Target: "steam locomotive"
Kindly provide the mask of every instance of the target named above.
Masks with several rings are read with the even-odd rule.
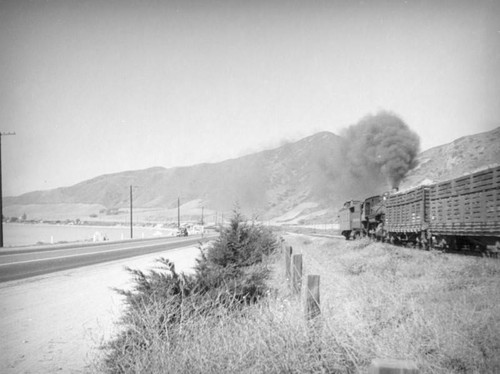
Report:
[[[498,256],[500,249],[500,165],[479,172],[435,184],[421,186],[405,191],[398,191],[370,197],[364,200],[353,200],[346,202],[339,212],[338,216],[341,233],[347,240],[367,236],[383,241],[428,249],[432,248],[453,251],[467,251]]]

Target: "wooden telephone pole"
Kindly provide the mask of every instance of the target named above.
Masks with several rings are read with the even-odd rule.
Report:
[[[134,186],[130,185],[130,238],[133,239],[133,211],[132,213],[133,205],[133,193],[132,191],[133,187]]]
[[[3,237],[3,200],[2,183],[2,179],[1,158],[1,140],[2,136],[15,135],[15,133],[9,132],[1,132],[0,135],[0,220],[1,218],[0,227],[0,248],[4,246]]]

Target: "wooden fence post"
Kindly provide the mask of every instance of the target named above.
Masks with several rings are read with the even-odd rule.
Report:
[[[297,254],[292,256],[292,289],[293,289],[295,293],[300,294],[302,283],[302,256],[301,254]]]
[[[374,359],[369,369],[369,374],[417,374],[419,373],[418,369],[416,365],[413,361],[408,361],[389,359]]]
[[[292,251],[293,251],[291,246],[285,246],[285,276],[287,280],[290,280],[291,278],[291,261]]]
[[[320,275],[308,275],[307,280],[306,306],[306,319],[311,320],[319,316],[321,312],[320,307]]]

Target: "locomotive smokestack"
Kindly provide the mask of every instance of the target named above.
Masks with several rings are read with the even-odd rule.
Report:
[[[360,120],[357,124],[350,126],[343,135],[346,139],[346,151],[351,172],[358,176],[369,176],[373,179],[382,174],[385,178],[388,185],[396,189],[407,172],[416,166],[416,157],[419,151],[420,139],[399,117],[392,113],[383,111],[375,115],[369,115]]]

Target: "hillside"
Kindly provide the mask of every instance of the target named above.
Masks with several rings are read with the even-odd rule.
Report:
[[[319,222],[329,222],[335,218],[337,209],[346,200],[380,193],[390,189],[389,184],[373,175],[355,175],[349,170],[343,146],[344,139],[330,132],[321,132],[293,143],[289,143],[277,148],[218,163],[166,169],[161,167],[103,175],[71,186],[45,191],[38,191],[4,199],[4,215],[8,217],[19,216],[26,212],[29,219],[75,219],[88,220],[91,214],[94,220],[126,222],[128,218],[129,200],[129,185],[134,186],[133,193],[134,217],[140,221],[173,221],[177,219],[177,198],[180,197],[183,220],[199,220],[204,206],[205,223],[220,220],[222,214],[229,214],[236,202],[248,216],[257,215],[262,219],[276,223]],[[446,180],[500,162],[500,127],[492,131],[458,139],[451,143],[422,152],[417,159],[418,165],[406,175],[401,184],[402,189],[425,182]]]
[[[406,188],[418,185],[424,182],[437,182],[455,178],[474,171],[500,163],[500,127],[491,131],[460,138],[448,144],[432,148],[421,153],[418,157],[418,165],[415,169],[411,170],[403,181],[401,187]]]
[[[71,219],[76,219],[83,204],[101,208],[94,213],[99,215],[99,219],[113,219],[118,218],[99,211],[110,210],[125,213],[129,206],[129,186],[133,184],[133,202],[139,218],[161,220],[176,216],[177,199],[179,196],[185,209],[186,202],[192,210],[182,209],[184,215],[199,215],[203,205],[207,217],[223,212],[229,213],[237,202],[245,213],[267,218],[280,215],[302,203],[309,203],[311,207],[326,205],[335,198],[330,195],[327,169],[340,158],[339,146],[341,138],[331,133],[322,132],[296,142],[284,145],[278,148],[218,163],[167,169],[160,167],[100,176],[69,187],[64,187],[46,191],[37,191],[5,199],[4,216],[20,215],[24,212],[31,218],[42,218],[50,215],[52,211],[66,211]],[[72,205],[76,210],[71,213]],[[64,215],[58,214],[58,220]]]

